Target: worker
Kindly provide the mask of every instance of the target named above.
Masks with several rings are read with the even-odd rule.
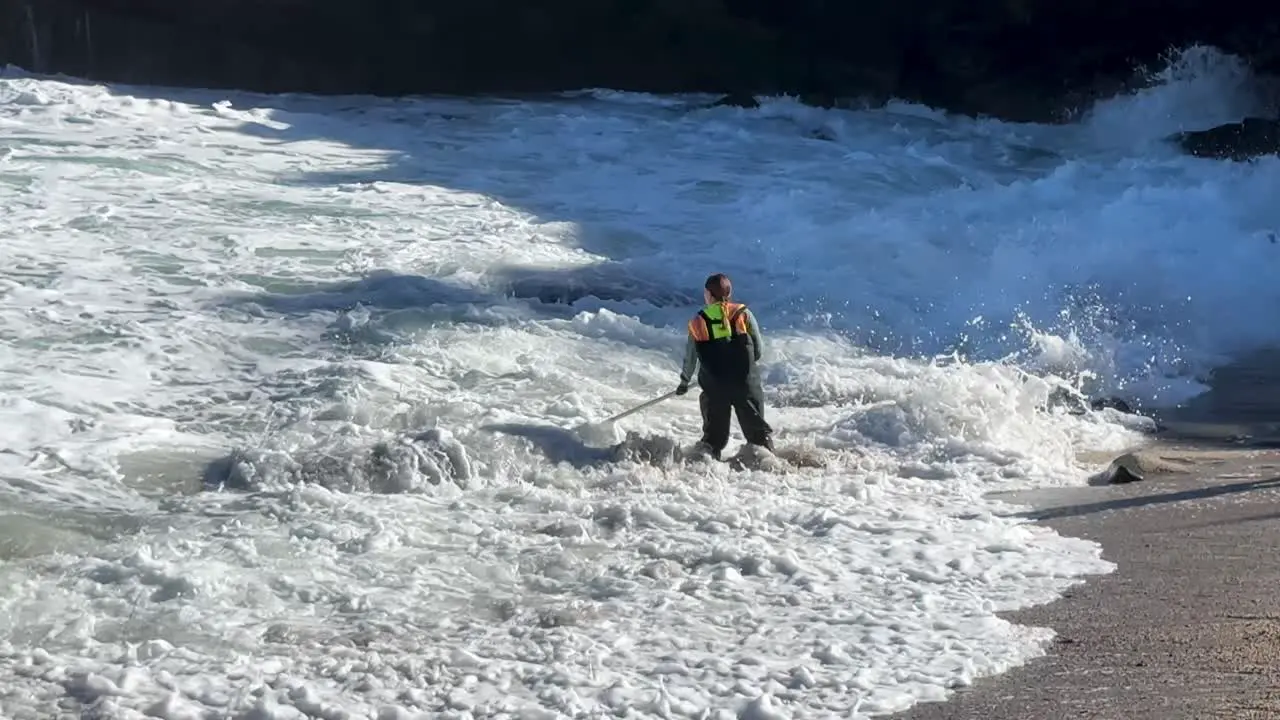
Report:
[[[764,419],[764,397],[757,367],[762,352],[762,341],[759,327],[752,313],[744,304],[731,302],[732,288],[730,279],[721,272],[707,278],[704,288],[705,305],[688,324],[688,336],[683,366],[676,394],[686,395],[696,370],[701,392],[699,402],[702,419],[702,436],[699,444],[717,460],[729,441],[731,409],[736,415],[739,427],[749,444],[773,450],[772,429]]]

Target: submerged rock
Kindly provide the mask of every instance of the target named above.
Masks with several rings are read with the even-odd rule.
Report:
[[[841,107],[845,100],[901,98],[951,110],[1023,120],[1050,119],[1101,94],[1112,94],[1129,82],[1136,63],[1157,64],[1166,51],[1201,43],[1243,56],[1262,72],[1280,66],[1280,30],[1267,3],[1239,4],[1228,11],[1212,0],[1047,2],[1040,0],[873,0],[855,3],[748,0],[685,2],[657,0],[605,3],[571,0],[524,3],[508,1],[284,0],[175,3],[158,0],[0,0],[0,64],[108,81],[265,91],[392,95],[436,93],[513,95],[600,87],[657,93],[706,92],[727,94],[724,104],[752,108],[755,95],[789,94],[819,106]]]
[[[1207,130],[1177,133],[1172,138],[1185,152],[1198,157],[1243,161],[1263,156],[1280,154],[1280,120],[1254,117],[1246,118],[1240,122],[1221,125]]]

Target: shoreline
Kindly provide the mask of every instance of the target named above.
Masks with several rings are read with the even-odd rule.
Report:
[[[723,96],[729,104],[750,106],[754,95],[793,95],[823,108],[865,99],[881,102],[896,98],[972,117],[996,117],[1008,122],[1063,122],[1097,100],[1144,87],[1149,67],[1166,65],[1168,50],[1212,47],[1241,58],[1263,76],[1280,69],[1274,53],[1258,51],[1277,40],[1267,11],[1238,8],[1224,24],[1216,4],[1200,0],[1166,8],[1155,18],[1141,6],[1090,1],[1074,4],[1030,2],[806,4],[637,3],[586,5],[575,1],[538,3],[352,3],[344,0],[195,3],[179,6],[157,0],[0,0],[0,65],[13,64],[40,74],[63,74],[99,82],[276,93],[400,97],[425,94],[473,95],[554,92],[599,88],[660,94],[705,93]]]
[[[1155,416],[1163,429],[1147,444],[1122,455],[1126,467],[1138,467],[1143,479],[1122,484],[1098,484],[1003,493],[992,496],[1028,508],[1016,514],[1049,526],[1062,535],[1099,542],[1103,558],[1118,565],[1112,573],[1086,577],[1055,601],[999,616],[1018,625],[1052,628],[1056,635],[1039,658],[951,693],[945,701],[920,703],[890,717],[899,720],[1033,720],[1075,717],[1139,720],[1280,718],[1280,531],[1280,351],[1258,352],[1214,371],[1209,391],[1183,406]]]

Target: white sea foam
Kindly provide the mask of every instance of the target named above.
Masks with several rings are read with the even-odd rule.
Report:
[[[1107,102],[1075,126],[1047,127],[961,120],[909,105],[864,112],[811,110],[780,99],[758,110],[701,109],[691,99],[584,93],[544,102],[331,99],[109,87],[21,76],[0,79],[0,230],[6,241],[0,276],[0,481],[5,504],[0,543],[0,716],[28,720],[91,708],[97,718],[730,717],[853,717],[897,710],[1038,655],[1049,631],[1012,626],[994,613],[1049,600],[1085,575],[1110,570],[1096,546],[1021,520],[984,496],[991,490],[1085,482],[1077,454],[1139,443],[1139,422],[1113,413],[1056,413],[1049,398],[1064,384],[1153,402],[1195,392],[1194,371],[1222,353],[1277,339],[1276,324],[1238,309],[1275,304],[1277,163],[1238,165],[1185,158],[1155,140],[1151,110],[1187,114],[1235,70],[1213,63],[1135,97]],[[700,429],[692,393],[621,421],[625,443],[591,448],[575,430],[672,389],[684,325],[707,272],[727,271],[764,326],[770,419],[797,466],[744,457],[741,468],[683,456]]]

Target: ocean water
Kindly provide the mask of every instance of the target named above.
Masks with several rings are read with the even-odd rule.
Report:
[[[1098,457],[1143,443],[1148,420],[1114,411],[1069,412],[1062,394],[1117,395],[1148,406],[1174,403],[1200,392],[1199,373],[1237,352],[1276,341],[1280,163],[1239,164],[1183,157],[1161,138],[1251,113],[1253,77],[1234,60],[1200,48],[1178,55],[1151,88],[1087,108],[1073,124],[1044,126],[966,119],[903,103],[868,111],[816,110],[777,98],[754,110],[705,107],[706,98],[584,92],[539,101],[323,98],[102,85],[6,72],[0,92],[0,716],[126,718],[786,718],[863,717],[901,710],[1040,655],[1051,631],[1009,624],[995,613],[1049,601],[1090,575],[1112,571],[1097,545],[1024,521],[992,491],[1084,484]],[[603,446],[581,428],[674,388],[683,335],[707,273],[726,271],[763,325],[769,418],[791,463],[750,457],[740,466],[682,457],[699,433],[695,395],[675,398],[623,420]]]

